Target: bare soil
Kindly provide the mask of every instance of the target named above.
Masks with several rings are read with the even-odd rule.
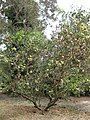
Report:
[[[66,101],[62,100],[58,101],[56,106],[52,107],[49,111],[44,113],[44,115],[42,115],[41,111],[40,111],[33,107],[33,105],[29,102],[23,99],[19,98],[14,98],[6,96],[7,95],[0,94],[0,120],[90,120],[90,97],[72,98],[74,97],[69,98],[72,100],[70,101]],[[45,104],[45,101],[44,102]]]

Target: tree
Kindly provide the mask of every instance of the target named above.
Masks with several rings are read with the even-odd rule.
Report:
[[[90,50],[89,45],[90,47],[90,27],[89,23],[90,19],[89,13],[85,13],[87,12],[80,10],[75,12],[76,11],[69,13],[71,14],[63,15],[66,17],[61,21],[60,31],[58,34],[58,38],[51,41],[43,37],[42,33],[36,30],[35,32],[35,29],[31,31],[23,29],[19,29],[12,33],[10,31],[8,34],[3,40],[2,43],[6,45],[6,50],[3,51],[3,54],[2,59],[0,62],[2,66],[3,64],[3,68],[1,71],[1,75],[3,79],[2,82],[1,86],[5,90],[9,91],[10,90],[14,93],[15,93],[23,97],[32,102],[33,102],[34,106],[40,110],[43,108],[39,106],[40,101],[44,98],[46,97],[48,99],[48,103],[46,107],[45,105],[44,111],[48,110],[51,106],[55,105],[55,104],[59,98],[67,99],[66,98],[70,89],[70,84],[69,80],[70,80],[72,76],[78,76],[83,78],[87,73],[88,62],[90,58],[89,59]],[[26,9],[25,11],[25,18],[21,14],[17,17],[18,12],[15,13],[15,15],[9,14],[6,15],[11,22],[12,26],[14,21],[12,20],[14,16],[16,17],[15,20],[20,20],[22,21],[27,18]],[[47,17],[49,16],[49,18],[54,15],[48,16],[47,10],[48,12],[49,7],[54,8],[54,4],[52,0],[49,2],[45,1],[46,7],[47,7],[45,13]],[[17,2],[21,2],[19,1],[13,1],[13,4]],[[11,12],[12,5],[11,7],[10,5],[10,12]],[[22,6],[21,8],[20,10],[24,10]],[[17,8],[17,12],[19,10],[18,6]],[[24,7],[24,8],[28,8],[29,7]],[[18,22],[16,21],[15,25]],[[20,18],[24,18],[23,20]],[[12,3],[12,1],[9,2]],[[24,3],[19,3],[22,4]]]
[[[8,49],[5,51],[5,55],[7,59],[7,63],[8,67],[7,69],[4,69],[9,73],[7,74],[9,79],[7,79],[9,87],[13,92],[33,102],[34,106],[40,110],[42,110],[42,106],[40,109],[39,104],[42,98],[46,97],[49,101],[47,105],[44,109],[45,111],[49,109],[51,106],[55,105],[56,101],[60,98],[66,99],[66,95],[67,96],[70,89],[70,83],[67,79],[67,78],[71,78],[71,76],[82,76],[82,79],[87,73],[87,62],[89,58],[89,50],[90,40],[89,42],[90,36],[89,31],[90,27],[87,20],[87,24],[83,21],[84,28],[81,28],[82,22],[81,23],[82,15],[84,19],[86,18],[88,14],[87,15],[85,14],[81,11],[78,12],[74,14],[76,16],[73,16],[73,13],[69,14],[68,19],[69,17],[69,23],[67,18],[66,22],[62,23],[61,30],[59,34],[58,39],[54,39],[51,41],[45,39],[40,32],[35,31],[33,32],[26,32],[22,30],[10,35],[5,39],[4,43]],[[77,23],[77,14],[81,18]],[[74,23],[72,26],[72,19],[74,19]],[[7,82],[6,85],[7,87]]]
[[[9,31],[10,29],[12,30],[16,30],[24,28],[25,29],[36,29],[34,28],[38,27],[39,23],[38,25],[39,21],[37,20],[38,16],[38,4],[33,0],[6,0],[6,2],[5,2],[2,0],[1,3],[2,7],[1,8],[1,14],[4,15],[4,18],[7,19],[8,23],[7,26],[9,27]]]
[[[39,8],[40,20],[44,29],[44,33],[48,26],[49,27],[52,29],[53,29],[53,26],[55,30],[52,30],[51,38],[52,37],[56,37],[54,36],[58,33],[57,32],[59,24],[59,22],[62,20],[59,20],[59,15],[60,15],[64,12],[60,10],[57,3],[57,0],[39,0]],[[52,25],[54,24],[57,23],[57,25],[55,26]]]

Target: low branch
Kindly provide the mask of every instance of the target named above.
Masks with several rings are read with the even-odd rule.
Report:
[[[31,99],[31,98],[24,94],[14,91],[13,92],[22,97],[25,98],[25,99],[31,101],[34,105],[36,109],[37,107],[37,109],[42,111],[42,109],[38,107],[37,103]]]

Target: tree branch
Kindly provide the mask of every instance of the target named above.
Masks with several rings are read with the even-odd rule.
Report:
[[[42,109],[38,107],[37,103],[31,99],[31,98],[24,94],[14,91],[13,92],[22,97],[30,101],[34,104],[35,108],[37,108],[37,109],[42,111]]]

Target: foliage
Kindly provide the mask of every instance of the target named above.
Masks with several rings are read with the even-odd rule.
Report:
[[[67,81],[67,85],[70,93],[72,95],[80,96],[81,95],[90,95],[90,17],[89,13],[84,10],[80,9],[72,11],[68,14],[64,14],[64,18],[63,19],[61,29],[63,30],[62,33],[64,34],[62,37],[61,31],[58,36],[58,37],[66,41],[69,39],[71,43],[72,48],[70,47],[69,49],[73,49],[71,50],[72,56],[72,61],[75,65],[76,66],[71,66],[70,71],[70,75],[64,79],[68,80]],[[72,41],[76,41],[75,43]],[[82,73],[86,72],[85,73],[85,74]],[[78,69],[79,68],[81,69]]]
[[[2,3],[1,11],[0,9],[2,16],[3,14],[2,19],[4,19],[6,22],[7,20],[6,25],[9,29],[8,30],[12,31],[23,29],[23,28],[27,30],[34,29],[37,27],[38,29],[39,23],[38,19],[37,21],[38,15],[38,4],[33,0],[6,0],[6,2],[2,1],[1,5]]]
[[[90,76],[78,74],[79,75],[72,75],[65,79],[67,80],[68,94],[71,96],[79,96],[77,97],[84,96],[90,96]]]

